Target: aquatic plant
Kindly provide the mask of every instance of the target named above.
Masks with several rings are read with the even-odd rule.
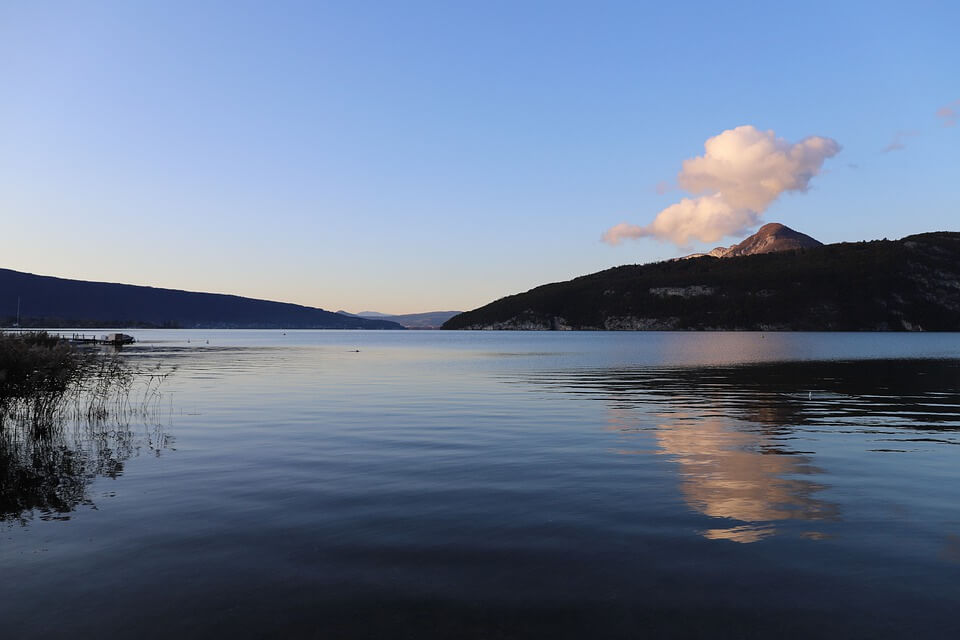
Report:
[[[141,368],[119,353],[76,345],[46,332],[0,333],[0,521],[27,522],[35,512],[43,519],[63,519],[80,504],[93,505],[87,489],[94,478],[120,476],[126,460],[147,450],[158,454],[170,444],[160,424],[160,385],[174,370],[158,364],[150,368]],[[133,418],[142,418],[142,430],[130,426]]]
[[[66,520],[79,507],[84,505],[95,508],[94,499],[89,487],[97,477],[116,478],[124,473],[126,461],[141,455],[159,455],[171,449],[173,440],[160,423],[148,420],[141,424],[125,424],[121,420],[99,421],[58,421],[38,429],[28,422],[10,422],[0,432],[0,523],[26,524],[35,517],[44,520]]]
[[[28,424],[36,428],[48,427],[68,418],[103,422],[109,415],[126,416],[132,413],[146,413],[159,399],[160,384],[174,369],[164,370],[159,363],[152,369],[142,369],[115,352],[77,346],[58,336],[39,331],[35,332],[0,333],[0,431],[11,423]]]

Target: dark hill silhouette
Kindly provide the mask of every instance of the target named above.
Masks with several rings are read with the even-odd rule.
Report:
[[[11,326],[16,318],[18,296],[21,301],[21,327],[137,327],[219,328],[356,329],[404,329],[400,324],[391,321],[351,317],[311,307],[221,294],[205,293],[123,284],[72,280],[0,269],[0,325]]]
[[[900,240],[844,243],[741,256],[718,258],[708,256],[640,265],[621,266],[567,281],[540,286],[527,292],[503,298],[478,309],[455,316],[444,325],[445,329],[736,330],[917,330],[960,331],[960,232],[938,232],[909,236]]]

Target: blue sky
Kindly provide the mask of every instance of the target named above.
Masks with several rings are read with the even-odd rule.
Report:
[[[6,2],[0,5],[0,242],[2,267],[60,276],[239,294],[336,309],[396,312],[472,308],[511,293],[624,263],[646,262],[684,254],[685,248],[649,237],[610,246],[599,238],[620,221],[643,226],[686,193],[656,190],[658,182],[674,182],[684,160],[704,154],[705,140],[746,124],[794,143],[810,135],[830,138],[842,147],[810,182],[808,192],[783,193],[759,220],[782,222],[826,242],[880,238],[941,229],[960,230],[960,126],[947,127],[935,112],[960,100],[960,3],[711,3],[569,2]],[[903,149],[882,153],[900,131]]]

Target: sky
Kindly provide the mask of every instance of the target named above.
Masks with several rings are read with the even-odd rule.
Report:
[[[47,275],[236,294],[338,310],[401,313],[475,308],[500,297],[621,264],[651,262],[738,241],[765,222],[781,222],[825,242],[856,241],[938,230],[960,231],[960,36],[960,2],[703,3],[476,1],[210,2],[57,2],[4,0],[0,10],[0,267]]]

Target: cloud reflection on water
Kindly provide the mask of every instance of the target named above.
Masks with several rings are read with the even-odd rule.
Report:
[[[561,392],[591,395],[607,403],[610,428],[627,442],[613,449],[619,454],[666,455],[675,466],[682,498],[695,512],[729,522],[700,531],[704,537],[751,544],[778,533],[778,524],[787,521],[823,522],[842,518],[840,507],[819,495],[829,486],[825,473],[814,464],[821,441],[817,431],[868,433],[873,441],[917,442],[916,430],[938,432],[937,444],[957,444],[960,367],[958,361],[900,360],[896,361],[863,361],[787,362],[718,367],[663,367],[596,369],[540,374],[537,383]],[[828,538],[828,534],[815,527],[800,534],[814,540]],[[632,446],[641,437],[646,446]]]
[[[655,416],[660,419],[652,434],[657,448],[640,452],[667,455],[678,466],[679,488],[686,503],[695,510],[709,517],[736,521],[729,526],[714,527],[701,532],[708,539],[725,539],[743,543],[755,542],[776,533],[775,521],[792,519],[819,520],[837,517],[838,509],[815,495],[825,487],[805,477],[819,473],[810,457],[784,448],[769,434],[761,430],[745,430],[723,416],[682,412]],[[621,411],[615,421],[628,424],[645,420],[642,415],[628,416]],[[621,448],[618,453],[636,453]]]

